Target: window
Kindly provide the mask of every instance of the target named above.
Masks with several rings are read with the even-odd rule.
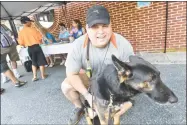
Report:
[[[36,15],[36,18],[37,20],[40,24],[42,26],[45,28],[49,28],[53,25],[54,21],[54,9],[52,9],[52,10],[44,12],[42,12]]]

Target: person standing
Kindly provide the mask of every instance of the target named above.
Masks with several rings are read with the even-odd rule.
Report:
[[[48,33],[47,29],[43,28],[41,28],[41,32],[43,36],[43,43],[47,45],[50,44],[57,43],[57,41],[56,41],[54,36],[49,32]],[[48,64],[49,67],[53,67],[54,66],[54,62],[52,57],[53,56],[49,54],[45,54],[46,60]]]
[[[17,62],[15,61],[19,61],[19,57],[18,53],[16,49],[16,44],[11,37],[6,31],[3,26],[3,24],[1,24],[1,30],[0,28],[1,38],[2,51],[3,53],[1,54],[5,54],[8,55],[10,59],[12,70],[16,78],[20,78],[21,76],[18,71],[17,68]],[[9,80],[2,72],[1,74],[1,78],[3,83],[7,82]]]
[[[24,23],[24,26],[22,30],[18,33],[18,43],[23,46],[28,47],[28,52],[30,57],[32,61],[32,65],[33,77],[32,81],[34,81],[38,80],[37,75],[37,67],[39,66],[41,74],[41,78],[43,79],[47,78],[47,75],[45,73],[45,65],[47,65],[47,60],[46,62],[45,56],[43,52],[41,46],[40,48],[40,44],[42,44],[42,35],[36,28],[32,27],[31,28],[32,24],[31,22],[35,22],[29,19],[31,18],[24,16],[20,20],[23,25]]]
[[[9,55],[10,59],[15,62],[20,59],[19,58],[19,57],[15,46],[10,36],[7,35],[3,29],[3,28],[2,26],[0,31],[1,35],[1,43],[0,41],[1,49],[1,58],[0,62],[1,66],[1,74],[5,75],[5,77],[7,77],[11,80],[15,87],[19,87],[25,84],[27,82],[25,81],[21,81],[17,79],[19,78],[16,78],[15,74],[15,70],[13,70],[13,72],[10,70],[7,64],[7,60],[6,59],[7,55]],[[5,91],[3,90],[5,89],[1,89],[1,92]]]

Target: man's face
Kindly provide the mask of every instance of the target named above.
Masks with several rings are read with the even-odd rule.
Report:
[[[95,46],[100,48],[105,47],[108,43],[110,39],[112,34],[112,30],[111,23],[109,25],[103,24],[96,24],[89,28],[87,24],[86,27],[87,33],[90,39],[91,43]]]

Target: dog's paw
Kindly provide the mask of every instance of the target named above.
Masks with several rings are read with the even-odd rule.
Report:
[[[132,104],[133,107],[135,103],[135,102],[136,101],[131,99],[129,100]]]

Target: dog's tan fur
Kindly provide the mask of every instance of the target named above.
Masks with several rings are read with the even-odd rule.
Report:
[[[111,113],[111,117],[113,118],[114,124],[115,125],[120,125],[120,119],[121,115],[122,115],[128,110],[132,107],[132,103],[130,102],[127,102],[123,103],[120,107],[118,106],[119,107],[114,106]],[[101,125],[106,125],[108,124],[108,120],[109,116],[108,115],[108,111],[106,111],[102,114],[104,114],[104,120],[102,116],[102,115],[99,110],[100,110],[98,106],[96,105],[94,105],[94,108],[99,118]],[[86,114],[86,118],[88,125],[92,125],[91,120],[93,118],[92,114],[93,116],[93,112],[90,112],[90,114]]]

